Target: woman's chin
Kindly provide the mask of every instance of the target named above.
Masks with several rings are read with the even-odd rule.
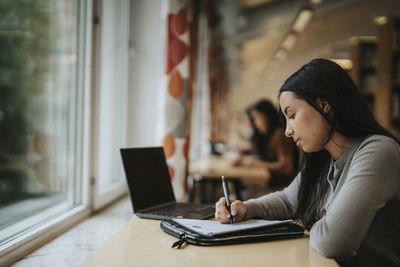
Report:
[[[310,147],[305,144],[303,144],[305,143],[301,140],[299,145],[297,146],[305,152],[308,153],[317,152],[317,150],[312,147]]]
[[[322,150],[320,147],[316,148],[312,148],[311,146],[311,148],[306,146],[300,146],[300,147],[303,151],[307,153],[311,153],[318,152]]]

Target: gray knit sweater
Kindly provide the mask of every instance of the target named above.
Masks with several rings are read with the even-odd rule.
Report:
[[[400,147],[393,139],[379,135],[373,135],[366,138],[355,140],[337,161],[332,160],[327,178],[329,183],[329,187],[324,206],[324,216],[315,223],[310,231],[310,246],[325,256],[337,259],[342,264],[348,266],[400,266]],[[247,208],[246,218],[284,219],[293,218],[297,205],[297,195],[301,177],[299,173],[294,181],[283,191],[272,193],[256,199],[252,199],[244,202]]]

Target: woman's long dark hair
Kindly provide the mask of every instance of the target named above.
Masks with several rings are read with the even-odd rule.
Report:
[[[261,158],[265,160],[265,152],[267,148],[269,142],[274,132],[277,128],[282,126],[282,122],[279,116],[279,112],[271,102],[264,99],[259,101],[255,104],[246,110],[246,112],[250,120],[251,124],[253,128],[253,135],[251,138],[251,140],[255,146],[256,151],[257,155]],[[251,110],[255,110],[263,114],[267,117],[268,122],[267,129],[267,133],[260,133],[254,124],[254,120],[251,114]]]
[[[359,90],[347,73],[338,64],[326,59],[315,59],[305,65],[287,79],[280,90],[279,95],[283,92],[290,91],[298,98],[302,99],[312,106],[327,120],[331,127],[329,134],[329,139],[334,131],[351,138],[359,138],[374,134],[384,135],[392,138],[398,142],[394,136],[377,122],[372,113],[367,103],[362,96]],[[330,154],[324,149],[318,152],[306,153],[302,151],[300,161],[301,181],[298,194],[297,218],[301,220],[307,230],[311,229],[312,225],[322,217],[322,208],[328,186],[326,177],[331,159]],[[333,115],[333,119],[329,119],[316,103],[317,98],[330,104]]]

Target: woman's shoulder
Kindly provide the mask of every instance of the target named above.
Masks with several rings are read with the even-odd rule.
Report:
[[[374,134],[376,135],[371,135],[364,138],[361,142],[360,146],[364,146],[368,145],[371,146],[375,145],[381,147],[387,147],[385,146],[400,148],[399,144],[397,141],[390,137],[382,135],[378,135]]]
[[[364,138],[359,141],[360,142],[358,148],[356,149],[356,153],[370,153],[375,156],[380,156],[384,154],[387,155],[393,155],[397,157],[400,157],[400,146],[398,142],[392,138],[387,136],[381,135],[371,135]]]
[[[393,138],[380,135],[373,135],[362,139],[360,144],[356,148],[354,155],[346,164],[350,168],[349,172],[351,177],[369,186],[384,187],[390,187],[391,196],[398,193],[400,189],[400,182],[399,178],[400,168],[399,161],[400,163],[400,146]]]

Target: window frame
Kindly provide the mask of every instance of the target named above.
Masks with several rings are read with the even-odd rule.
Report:
[[[91,129],[94,129],[92,136],[91,155],[91,168],[90,172],[91,182],[91,205],[93,210],[98,210],[115,200],[128,193],[125,178],[121,177],[122,179],[103,190],[100,189],[100,174],[102,171],[102,167],[99,161],[99,154],[100,138],[99,134],[101,117],[100,113],[101,105],[100,107],[101,87],[101,72],[104,62],[102,56],[102,23],[104,19],[102,15],[104,0],[96,0],[93,6],[94,22],[92,40],[93,38],[92,63],[93,67],[92,72],[92,111],[93,117]],[[128,6],[123,14],[119,14],[126,20],[128,28],[124,28],[126,35],[121,38],[126,45],[126,50],[121,52],[124,54],[125,61],[120,64],[125,65],[124,72],[122,75],[124,79],[121,90],[121,97],[123,101],[118,103],[122,110],[121,117],[121,121],[125,123],[121,125],[118,134],[118,139],[114,136],[112,142],[117,141],[121,147],[126,146],[127,128],[127,115],[128,111],[127,107],[129,58],[129,1],[126,1]],[[122,168],[122,162],[119,157],[121,170],[118,174],[114,172],[113,175],[124,175]]]

